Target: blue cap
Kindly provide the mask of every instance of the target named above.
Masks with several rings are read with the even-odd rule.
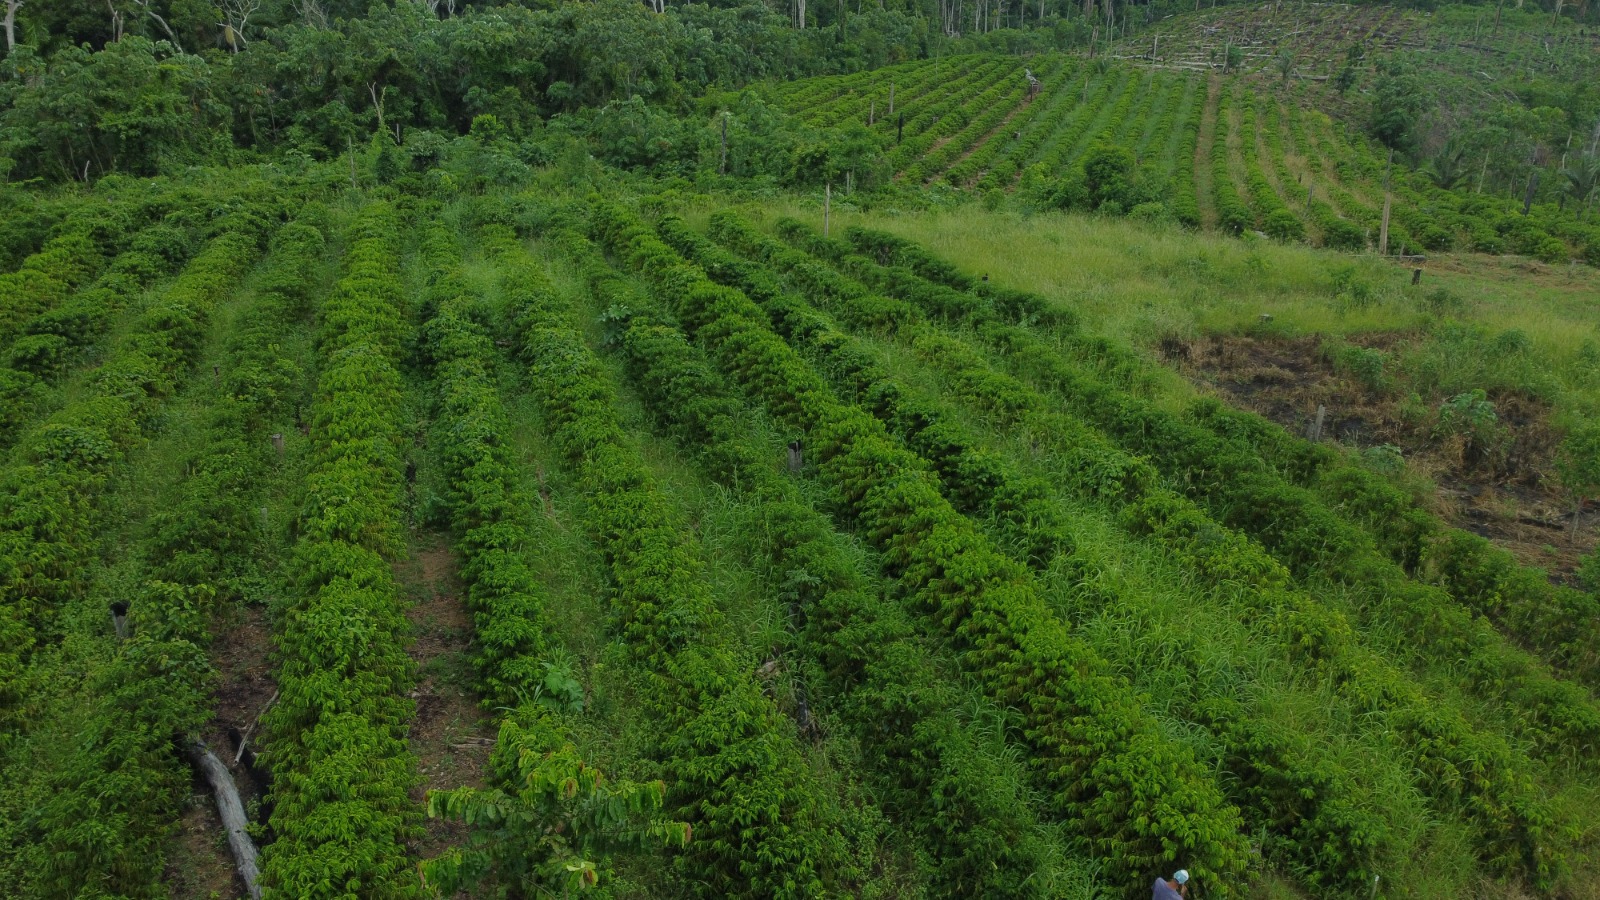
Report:
[[[1189,873],[1185,869],[1181,869],[1174,872],[1173,880],[1180,884],[1186,884],[1189,879]]]

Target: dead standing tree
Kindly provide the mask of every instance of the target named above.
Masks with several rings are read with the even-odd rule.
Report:
[[[183,49],[173,30],[167,22],[151,5],[151,0],[133,0],[134,4],[144,11],[145,15],[154,20],[166,35],[168,39],[179,52],[183,52]]]
[[[250,16],[261,8],[261,0],[224,0],[218,5],[224,16],[224,21],[218,24],[223,30],[224,38],[231,51],[236,53],[248,43],[245,33]]]
[[[6,39],[6,45],[8,54],[15,48],[15,22],[17,10],[24,4],[24,0],[5,0],[6,7],[3,22]]]

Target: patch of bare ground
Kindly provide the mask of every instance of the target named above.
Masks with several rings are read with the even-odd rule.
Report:
[[[269,786],[265,772],[254,766],[254,746],[259,734],[259,717],[276,693],[271,660],[271,637],[265,609],[259,605],[230,605],[213,626],[211,657],[218,674],[213,700],[215,714],[199,736],[228,767],[253,824],[262,820],[260,803]],[[244,887],[237,877],[210,787],[195,773],[168,861],[165,880],[178,900],[244,897]],[[246,744],[246,753],[239,754],[241,740]]]
[[[1197,206],[1204,228],[1210,230],[1216,228],[1217,218],[1213,195],[1213,170],[1211,156],[1215,138],[1215,125],[1220,103],[1221,83],[1217,77],[1213,75],[1207,78],[1205,99],[1193,158],[1193,182],[1196,193]]]
[[[415,638],[409,651],[418,671],[418,683],[412,695],[417,707],[410,731],[411,748],[418,760],[421,783],[414,795],[420,805],[429,790],[485,786],[495,731],[473,687],[475,677],[471,659],[473,621],[457,571],[457,563],[444,536],[424,534],[408,560],[397,568],[397,578],[411,601],[408,612]],[[429,818],[415,849],[423,857],[433,857],[446,848],[464,842],[466,830],[459,822]]]
[[[165,879],[174,900],[237,900],[246,896],[233,868],[233,862],[211,792],[198,775],[193,782],[178,823],[178,830],[169,848],[166,862]]]
[[[1518,394],[1491,395],[1501,423],[1510,428],[1512,444],[1502,464],[1491,466],[1470,459],[1459,441],[1434,435],[1431,421],[1403,413],[1399,398],[1378,394],[1336,369],[1322,351],[1318,335],[1289,338],[1246,335],[1215,335],[1192,341],[1166,340],[1157,349],[1193,381],[1218,393],[1236,407],[1252,410],[1298,434],[1305,434],[1320,405],[1327,408],[1323,436],[1358,450],[1389,444],[1400,449],[1411,471],[1428,477],[1437,486],[1429,506],[1448,523],[1483,536],[1511,551],[1523,563],[1545,569],[1556,583],[1569,583],[1584,554],[1600,540],[1600,511],[1591,504],[1581,511],[1574,530],[1572,510],[1559,493],[1551,472],[1558,436],[1550,426],[1551,409],[1541,401]],[[1351,342],[1373,349],[1394,350],[1415,339],[1404,333],[1384,333],[1351,338]],[[1432,398],[1429,408],[1436,408],[1442,398]]]

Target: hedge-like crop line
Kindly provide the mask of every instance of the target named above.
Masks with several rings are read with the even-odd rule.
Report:
[[[1231,130],[1230,111],[1233,101],[1234,89],[1220,91],[1211,154],[1213,201],[1218,214],[1218,225],[1222,230],[1236,235],[1255,228],[1257,223],[1249,208],[1239,194],[1233,180],[1227,138]]]
[[[105,257],[93,237],[84,231],[72,230],[53,238],[37,252],[28,257],[15,272],[0,274],[0,352],[6,351],[21,332],[24,323],[61,303],[73,290],[93,277],[105,263]]]
[[[543,683],[545,595],[526,559],[536,540],[526,518],[530,503],[518,474],[518,463],[508,438],[509,422],[489,368],[497,350],[478,317],[473,297],[466,294],[459,280],[460,261],[454,234],[436,217],[424,228],[424,243],[442,262],[431,267],[435,278],[429,299],[436,312],[423,327],[424,346],[437,392],[439,454],[446,478],[446,499],[468,600],[474,616],[475,659],[485,706],[515,709]],[[505,243],[508,236],[491,231],[491,244]]]
[[[1032,133],[1035,122],[1044,121],[1061,101],[1071,96],[1065,89],[1066,80],[1074,69],[1065,56],[1051,56],[1036,74],[1041,84],[1040,95],[1029,102],[1027,108],[1015,116],[1007,125],[1013,135],[996,134],[946,171],[943,178],[954,186],[965,186],[991,167],[994,161],[1004,156],[1009,157],[1024,139],[1023,135]],[[991,126],[998,124],[998,118]]]
[[[1045,91],[1050,100],[1041,114],[1034,117],[1028,128],[1022,129],[1021,137],[1005,145],[1004,153],[992,163],[977,184],[978,189],[985,191],[1009,189],[1024,165],[1037,151],[1064,123],[1082,113],[1079,101],[1081,96],[1075,86],[1078,68],[1074,65],[1064,70],[1058,77],[1061,83],[1058,87]],[[1109,79],[1099,78],[1094,89],[1096,98],[1104,90]],[[1034,102],[1036,106],[1044,102],[1042,97]]]
[[[583,516],[612,578],[617,626],[636,659],[656,675],[642,700],[660,720],[662,764],[675,815],[693,824],[693,840],[673,861],[687,891],[707,896],[811,897],[839,889],[845,842],[810,790],[806,761],[798,749],[794,727],[762,691],[749,661],[740,659],[727,645],[723,620],[706,581],[698,543],[686,537],[635,446],[627,440],[614,392],[593,353],[570,327],[568,309],[534,261],[519,247],[504,245],[496,254],[508,300],[520,316],[521,343],[551,438],[571,468],[587,500]]]
[[[996,107],[1009,102],[1008,109],[1018,103],[1024,88],[1014,82],[1018,80],[1008,65],[988,67],[981,76],[975,80],[978,90],[971,93],[952,91],[949,98],[923,115],[932,115],[935,120],[913,137],[907,135],[890,153],[890,161],[901,175],[909,181],[920,182],[927,176],[942,169],[946,152],[952,156],[961,148],[950,149],[951,145],[959,143],[958,136],[974,131],[974,124],[992,115]],[[947,139],[939,148],[933,146],[942,139]]]
[[[1053,178],[1068,170],[1087,150],[1092,140],[1099,136],[1106,127],[1107,122],[1124,114],[1138,92],[1136,87],[1137,75],[1130,70],[1119,71],[1113,87],[1099,97],[1098,102],[1080,107],[1073,121],[1054,135],[1049,149],[1039,161],[1027,167],[1030,173],[1037,173],[1046,178]]]
[[[796,484],[773,466],[775,448],[762,447],[744,428],[743,408],[705,356],[650,299],[636,292],[600,261],[588,242],[573,234],[563,243],[605,308],[628,311],[615,345],[626,361],[627,372],[664,428],[697,453],[717,480],[760,505],[761,528],[752,535],[765,584],[790,605],[797,650],[807,658],[813,705],[833,713],[851,730],[875,777],[871,781],[895,821],[929,848],[938,896],[1025,896],[1043,861],[1054,856],[1031,800],[1020,788],[1026,782],[1021,763],[991,748],[998,738],[980,733],[956,711],[967,708],[963,690],[938,676],[949,664],[930,655],[904,608],[883,598],[884,587],[860,572],[826,517],[802,501]]]
[[[41,400],[46,385],[60,378],[82,349],[103,336],[114,315],[138,297],[142,290],[188,259],[191,251],[188,235],[170,225],[156,225],[139,232],[129,249],[117,255],[97,278],[59,303],[19,323],[18,335],[0,364],[0,447],[9,446],[27,424],[43,412]]]
[[[375,202],[364,209],[353,227],[341,277],[319,311],[318,351],[323,359],[310,409],[311,457],[292,561],[293,591],[275,615],[280,700],[262,721],[268,740],[263,755],[273,774],[271,828],[274,839],[262,853],[262,882],[274,897],[416,897],[420,886],[407,843],[419,834],[419,811],[408,795],[418,779],[406,736],[415,705],[407,696],[415,679],[403,643],[409,627],[390,565],[403,552],[404,448],[407,435],[403,382],[397,365],[409,331],[399,279],[398,215],[387,202]]]
[[[1162,152],[1163,169],[1171,175],[1172,185],[1170,193],[1173,212],[1178,221],[1188,227],[1197,228],[1202,224],[1194,178],[1194,163],[1202,120],[1206,103],[1202,79],[1191,79],[1185,94],[1186,106],[1178,127],[1170,137]]]
[[[1200,401],[1188,409],[1186,417],[1241,453],[1253,454],[1310,492],[1340,519],[1370,536],[1378,550],[1415,577],[1444,587],[1458,601],[1483,614],[1558,670],[1594,689],[1600,686],[1600,598],[1566,586],[1551,584],[1541,571],[1520,564],[1508,551],[1479,536],[1446,525],[1381,476],[1367,470],[1326,445],[1312,444],[1256,415],[1233,410],[1215,401]]]
[[[1035,582],[1025,568],[1005,557],[944,499],[922,460],[898,447],[871,415],[841,404],[811,368],[773,332],[761,310],[741,292],[713,284],[649,231],[612,206],[597,206],[594,225],[606,244],[650,281],[730,374],[786,423],[805,432],[818,458],[819,474],[868,540],[881,550],[910,601],[941,627],[965,669],[997,704],[1014,709],[1038,779],[1048,788],[1049,803],[1083,839],[1089,852],[1107,860],[1107,880],[1129,885],[1180,856],[1225,894],[1245,867],[1247,854],[1239,817],[1186,749],[1170,740],[1142,710],[1128,686],[1046,609]]]
[[[89,564],[99,550],[100,502],[115,462],[144,437],[148,417],[170,396],[197,355],[211,309],[234,287],[258,255],[261,240],[271,224],[252,209],[242,209],[222,223],[223,233],[209,244],[156,300],[140,313],[128,334],[90,378],[82,395],[22,436],[15,451],[15,460],[0,478],[0,664],[0,725],[10,726],[23,698],[24,668],[36,643],[55,641],[54,612],[86,590]]]
[[[1284,157],[1283,121],[1287,120],[1289,136],[1307,163],[1313,177],[1303,187],[1308,188],[1307,214],[1315,224],[1321,235],[1322,246],[1344,251],[1361,251],[1367,248],[1367,230],[1362,223],[1340,215],[1333,205],[1312,193],[1322,170],[1320,157],[1308,147],[1299,110],[1291,110],[1285,117],[1281,104],[1267,100],[1267,138],[1278,158],[1280,177],[1287,186],[1288,167]],[[1333,199],[1335,193],[1330,186],[1323,186],[1323,192]]]
[[[914,104],[915,114],[907,118],[903,130],[898,127],[899,110],[896,114],[896,121],[888,126],[896,133],[900,142],[888,151],[889,160],[895,170],[899,170],[922,154],[936,137],[927,135],[929,131],[937,128],[945,115],[958,107],[971,91],[980,90],[995,81],[1004,64],[998,61],[988,61],[955,79],[946,82],[943,86],[930,89],[922,99],[937,98],[927,102]],[[897,108],[901,106],[897,99]]]
[[[1600,711],[1578,686],[1556,679],[1438,589],[1409,580],[1399,568],[1376,552],[1372,536],[1339,519],[1313,493],[1290,484],[1248,449],[1229,445],[1214,433],[1106,384],[1098,374],[1074,366],[1054,346],[1025,329],[1007,325],[1001,307],[979,302],[979,296],[913,277],[893,280],[894,292],[946,320],[977,323],[986,340],[1003,354],[1008,367],[1068,401],[1068,407],[1148,459],[1188,495],[1211,508],[1219,521],[1256,538],[1298,577],[1318,574],[1361,587],[1369,616],[1414,624],[1416,640],[1406,652],[1419,660],[1449,662],[1472,688],[1507,702],[1544,753],[1587,760],[1583,749],[1600,740]],[[970,279],[926,258],[925,253],[892,236],[856,229],[847,234],[872,256],[911,259],[935,279],[970,285]],[[1392,519],[1407,534],[1423,527],[1426,521],[1413,514]],[[1066,316],[1042,323],[1056,335],[1077,330]],[[1031,304],[1012,299],[1011,304],[1021,309],[1046,303],[1035,296]],[[1391,491],[1380,509],[1392,511],[1395,497]],[[965,320],[949,315],[955,309],[969,311]],[[1018,297],[1022,292],[995,292],[993,296]],[[1464,658],[1472,664],[1463,668],[1453,663]]]
[[[1246,180],[1256,218],[1267,235],[1283,241],[1304,241],[1306,237],[1304,226],[1297,215],[1288,207],[1266,176],[1258,149],[1258,108],[1265,93],[1253,93],[1251,102],[1244,104],[1241,119],[1241,139]]]
[[[1164,137],[1170,135],[1178,118],[1178,110],[1186,90],[1186,80],[1161,74],[1157,78],[1162,84],[1148,109],[1148,115],[1140,124],[1138,139],[1132,146],[1137,160],[1143,163],[1150,145],[1158,134]]]
[[[992,131],[1026,99],[1027,84],[1015,75],[1009,75],[997,81],[990,90],[975,97],[963,104],[962,116],[973,116],[960,131],[952,135],[938,148],[933,148],[901,173],[901,177],[911,183],[930,181],[942,173],[966,150]]]
[[[1480,537],[1444,525],[1383,478],[1356,465],[1330,447],[1308,443],[1255,414],[1231,410],[1218,402],[1201,400],[1184,417],[1210,434],[1185,433],[1169,439],[1170,446],[1225,441],[1233,449],[1217,452],[1247,473],[1276,474],[1310,491],[1298,495],[1300,502],[1317,508],[1363,533],[1339,538],[1321,549],[1309,539],[1312,555],[1291,561],[1291,568],[1344,572],[1345,562],[1337,549],[1370,541],[1393,562],[1421,578],[1445,587],[1458,601],[1486,615],[1555,668],[1593,687],[1600,687],[1600,658],[1593,650],[1600,642],[1600,600],[1563,586],[1551,585],[1538,571],[1518,564],[1511,554]],[[1104,341],[1088,338],[1077,328],[1074,316],[1039,297],[977,281],[912,243],[882,232],[851,228],[846,236],[876,262],[907,266],[919,276],[962,292],[984,295],[994,307],[991,314],[1016,323],[1027,319],[1048,333],[1052,343],[1071,347],[1087,364],[1099,366],[1086,377],[1132,384],[1138,360]],[[1233,482],[1236,472],[1224,469],[1206,478],[1206,484]],[[956,295],[937,299],[948,307],[974,302]],[[1456,621],[1466,635],[1482,629]],[[1505,671],[1516,672],[1521,666],[1508,660]],[[1335,535],[1349,535],[1349,529],[1334,526]]]
[[[838,101],[820,115],[808,114],[811,124],[818,126],[836,126],[849,119],[864,124],[875,109],[876,118],[872,125],[874,131],[892,133],[896,120],[889,115],[887,84],[895,81],[895,117],[907,109],[917,109],[925,96],[949,83],[963,64],[974,62],[977,58],[951,57],[940,61],[924,61],[908,64],[903,73],[905,77],[896,77],[893,70],[874,70],[864,73],[861,82],[871,82],[870,88]]]
[[[1072,487],[1081,494],[1121,508],[1134,534],[1157,534],[1168,549],[1216,585],[1254,584],[1259,592],[1244,599],[1254,604],[1248,615],[1263,614],[1286,658],[1296,662],[1308,633],[1339,648],[1323,666],[1363,708],[1379,698],[1378,706],[1393,721],[1404,722],[1433,703],[1378,657],[1346,643],[1349,626],[1302,595],[1286,592],[1288,573],[1251,542],[1213,522],[1192,503],[1158,487],[1156,472],[1078,423],[1049,411],[1050,404],[1015,380],[992,370],[982,357],[962,343],[928,329],[901,328],[902,337],[912,330],[911,347],[920,358],[945,376],[944,388],[998,421],[1020,427],[1073,462]],[[1307,767],[1325,779],[1317,784],[1285,784],[1270,809],[1302,811],[1307,829],[1329,829],[1290,849],[1302,855],[1295,864],[1327,864],[1321,875],[1357,889],[1370,850],[1382,841],[1383,826],[1346,807],[1330,777],[1338,768],[1327,762]],[[1526,845],[1536,845],[1548,814],[1513,781],[1493,775],[1475,787],[1510,803],[1518,811],[1509,821],[1491,820],[1484,824],[1491,834],[1506,826]],[[1479,756],[1496,760],[1501,774],[1518,770],[1519,759],[1496,740],[1471,734],[1464,717],[1446,722],[1459,749],[1439,757],[1453,766]],[[874,266],[837,242],[827,242],[795,222],[779,228],[791,239],[852,265],[853,270]],[[1449,807],[1455,788],[1429,783],[1430,794]],[[1239,765],[1253,765],[1256,749],[1234,758]],[[1228,718],[1235,729],[1250,724],[1236,713]],[[941,311],[959,308],[954,298],[936,304]],[[913,292],[916,286],[901,278],[897,293]],[[1288,813],[1274,813],[1269,820],[1286,822]],[[852,290],[860,297],[866,289],[856,284]],[[1491,854],[1503,853],[1490,839]]]
[[[70,896],[88,883],[113,894],[140,896],[161,891],[162,863],[190,776],[173,747],[209,717],[209,664],[204,651],[220,568],[207,568],[196,558],[212,549],[204,540],[188,538],[211,527],[208,493],[220,448],[212,444],[195,456],[182,500],[156,519],[155,537],[142,550],[141,579],[128,592],[130,637],[101,658],[102,622],[104,606],[86,614],[83,605],[93,603],[86,585],[68,580],[7,580],[6,593],[49,587],[53,611],[60,611],[64,644],[44,666],[66,667],[65,677],[80,679],[81,695],[38,702],[83,704],[82,724],[69,745],[52,747],[37,763],[7,758],[7,767],[37,765],[18,789],[34,791],[35,804],[23,821],[10,823],[3,843],[20,851],[14,859],[26,881],[9,885],[20,896]],[[114,463],[146,436],[146,419],[170,393],[197,353],[203,328],[188,332],[196,345],[182,348],[169,344],[166,326],[179,311],[203,325],[206,312],[227,293],[255,260],[265,221],[241,214],[146,313],[105,365],[135,378],[102,383],[27,436],[22,451],[33,461],[6,474],[33,482],[29,494],[9,496],[4,542],[8,555],[16,538],[42,537],[30,562],[45,567],[86,567],[99,543],[94,533],[96,505]],[[37,709],[2,746],[9,753],[36,753],[33,721],[50,722],[56,713]],[[84,455],[40,459],[48,435],[75,438]],[[207,435],[218,435],[228,418],[220,406],[211,411]],[[52,533],[35,517],[50,513],[53,502],[58,530]],[[27,518],[34,527],[19,535],[12,530]],[[52,643],[57,636],[45,628],[37,637]],[[24,651],[31,636],[5,649]],[[205,556],[204,562],[222,562],[221,554]]]
[[[1344,617],[1319,607],[1306,595],[1288,591],[1289,573],[1253,542],[1211,520],[1192,503],[1157,486],[1152,476],[1129,481],[1125,474],[1143,464],[1053,411],[1051,401],[992,369],[982,355],[961,341],[943,335],[922,334],[912,344],[918,356],[945,376],[944,388],[988,414],[1010,420],[1083,464],[1078,490],[1114,501],[1135,532],[1153,534],[1215,584],[1250,584],[1260,593],[1251,597],[1292,660],[1310,644],[1320,647],[1314,658],[1358,705],[1384,710],[1396,732],[1416,741],[1402,748],[1420,755],[1429,794],[1452,808],[1461,790],[1452,777],[1440,780],[1434,772],[1479,768],[1470,790],[1491,799],[1492,812],[1467,809],[1484,829],[1484,858],[1504,869],[1521,868],[1534,880],[1549,880],[1559,871],[1562,849],[1547,845],[1565,837],[1551,811],[1521,780],[1533,765],[1497,736],[1474,732],[1460,712],[1441,707],[1376,654],[1356,645]],[[827,241],[796,222],[779,229],[802,245],[815,248],[870,277],[877,264],[850,255],[842,243]],[[917,308],[949,310],[955,303],[934,297],[948,288],[901,278],[897,294],[918,298]],[[1360,848],[1378,828],[1360,830],[1346,848]],[[1411,731],[1417,721],[1429,721],[1427,732]],[[1100,484],[1116,485],[1113,492],[1094,488]],[[1342,813],[1336,820],[1349,825],[1350,817]]]
[[[890,374],[871,361],[869,350],[779,289],[776,280],[755,265],[738,259],[670,219],[659,226],[663,235],[673,247],[716,274],[714,279],[743,291],[767,310],[779,335],[800,347],[849,399],[869,410],[915,453],[927,461],[943,482],[948,500],[962,514],[982,518],[1014,557],[1036,570],[1046,569],[1056,554],[1070,547],[1069,529],[1058,508],[1048,500],[1049,486],[1043,479],[1027,477],[996,454],[982,449],[964,427],[943,420],[931,407],[910,397]],[[913,343],[921,332],[919,314],[908,304],[865,292],[820,263],[774,242],[763,242],[761,258],[780,267],[806,290],[857,328],[885,333],[894,331],[902,342]],[[724,218],[718,235],[727,236],[734,225]],[[993,416],[1002,426],[1010,421],[1004,410]]]

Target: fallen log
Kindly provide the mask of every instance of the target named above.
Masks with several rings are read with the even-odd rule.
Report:
[[[256,848],[248,832],[248,821],[238,790],[228,769],[199,739],[194,739],[185,746],[185,754],[210,785],[216,798],[218,813],[227,834],[228,843],[236,863],[236,867],[251,900],[261,900]]]

